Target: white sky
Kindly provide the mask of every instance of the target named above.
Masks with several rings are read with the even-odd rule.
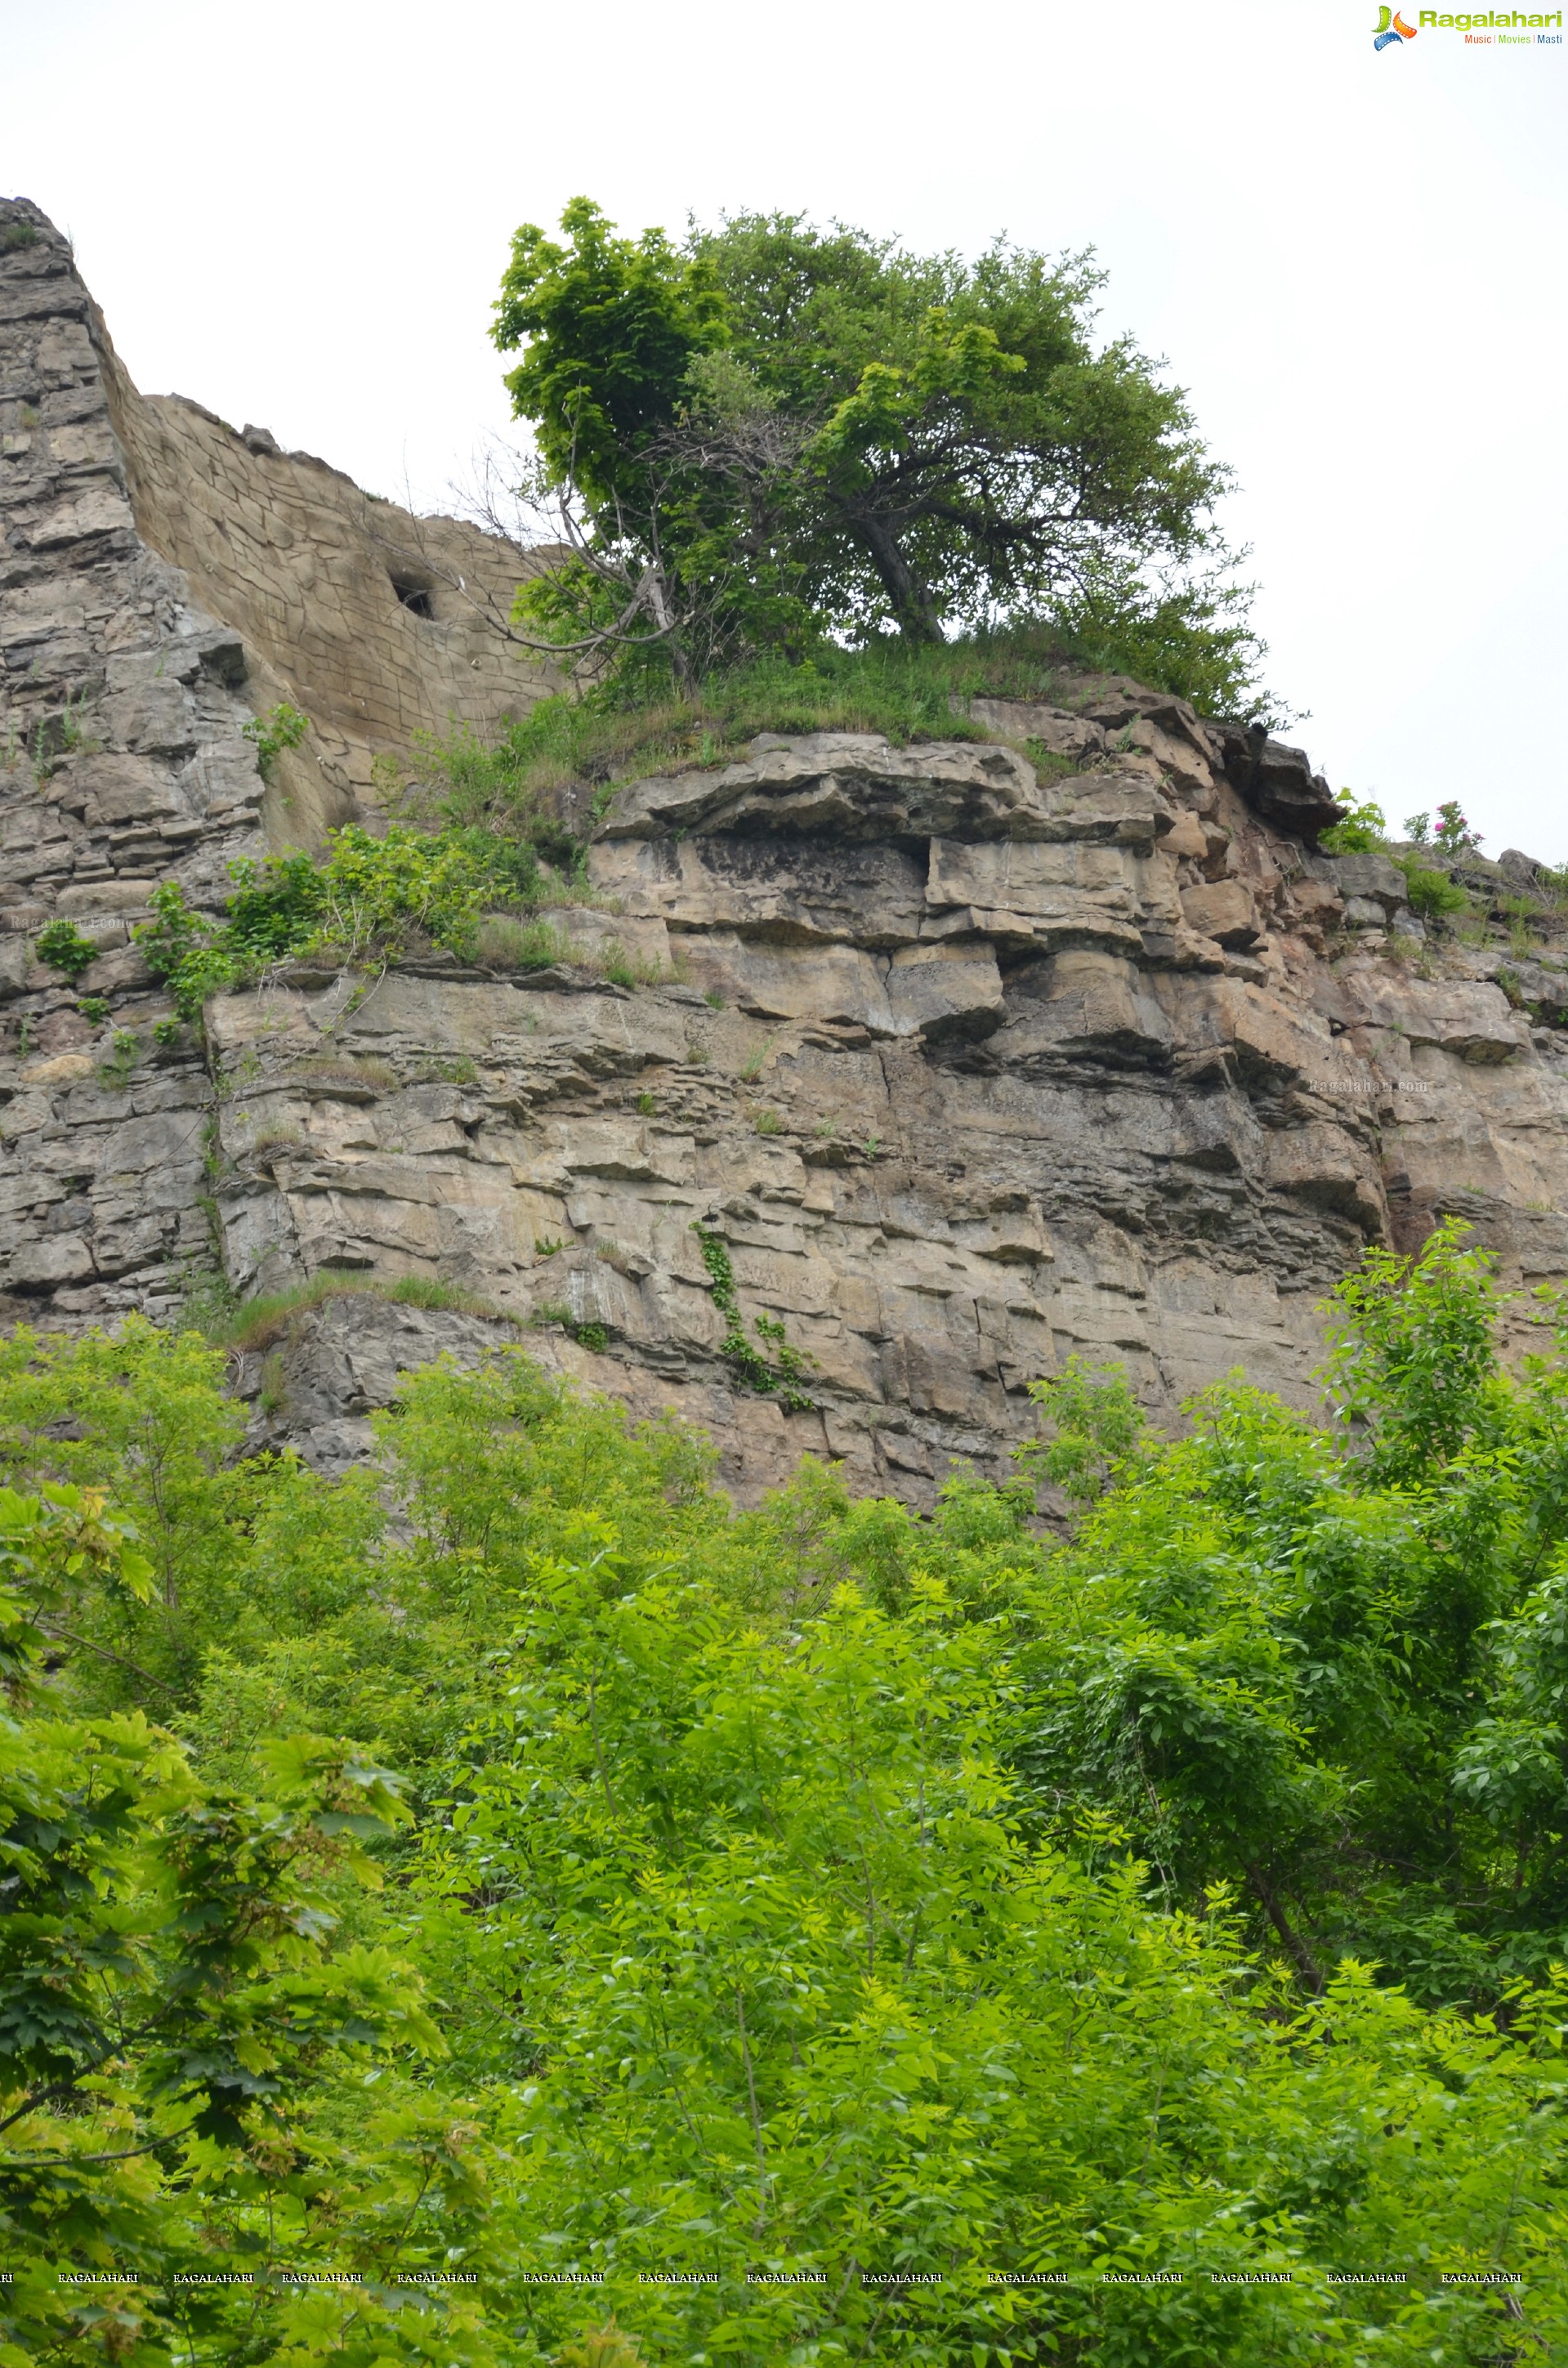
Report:
[[[129,369],[145,392],[177,391],[331,460],[373,489],[437,507],[506,409],[485,326],[512,229],[586,192],[630,230],[743,207],[790,207],[973,252],[996,231],[1048,250],[1094,244],[1110,277],[1101,324],[1167,356],[1212,446],[1239,473],[1227,530],[1252,545],[1272,686],[1310,720],[1295,731],[1335,782],[1381,798],[1392,820],[1455,795],[1496,852],[1508,844],[1568,860],[1562,643],[1568,611],[1563,394],[1568,370],[1568,50],[1472,50],[1446,31],[1374,54],[1375,0],[794,0],[787,6],[472,0],[277,0],[248,9],[177,0],[0,0],[0,192],[30,196],[69,232]]]

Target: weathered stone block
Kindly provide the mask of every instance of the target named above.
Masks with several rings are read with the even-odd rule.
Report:
[[[995,956],[990,946],[937,945],[901,948],[888,962],[886,985],[895,1033],[915,1033],[934,1043],[960,1038],[976,1041],[992,1034],[1005,1017],[1002,985]]]
[[[6,1286],[23,1293],[49,1292],[60,1286],[81,1281],[95,1272],[93,1256],[80,1235],[62,1235],[46,1237],[23,1246],[13,1254],[6,1276]]]
[[[1315,858],[1312,871],[1346,900],[1372,900],[1389,916],[1406,899],[1407,886],[1403,874],[1388,857],[1375,850],[1335,857]]]
[[[1187,925],[1199,934],[1229,948],[1245,949],[1255,944],[1261,933],[1257,911],[1250,890],[1242,881],[1233,879],[1183,891],[1179,901]]]

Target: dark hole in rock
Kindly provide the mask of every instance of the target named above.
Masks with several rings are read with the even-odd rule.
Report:
[[[402,582],[393,578],[393,588],[399,602],[413,614],[425,620],[432,620],[435,614],[431,592],[426,586],[410,582]]]

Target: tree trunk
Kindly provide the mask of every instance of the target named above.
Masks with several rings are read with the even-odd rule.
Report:
[[[1245,1871],[1255,1892],[1280,1940],[1294,1961],[1313,1995],[1321,1998],[1325,1987],[1323,1973],[1311,1951],[1290,1925],[1273,1886],[1256,1861],[1246,1861]]]
[[[912,570],[895,535],[884,518],[875,513],[846,508],[845,515],[851,530],[864,545],[893,609],[902,633],[910,640],[937,644],[944,640],[939,614],[929,592]]]
[[[693,669],[679,639],[662,570],[655,564],[648,570],[647,584],[649,604],[657,628],[665,636],[676,681],[683,692],[690,692],[694,680]]]

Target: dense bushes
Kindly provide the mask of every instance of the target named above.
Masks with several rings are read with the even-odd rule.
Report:
[[[89,2297],[33,2272],[0,2295],[10,2360],[120,2356],[133,2362],[804,2361],[1360,2363],[1551,2357],[1563,2343],[1568,1754],[1562,1722],[1568,1405],[1558,1308],[1543,1303],[1540,1360],[1502,1372],[1485,1263],[1447,1236],[1410,1273],[1377,1256],[1342,1293],[1326,1429],[1234,1384],[1209,1395],[1183,1442],[1151,1441],[1116,1376],[1073,1373],[1045,1389],[1045,1465],[1084,1512],[1065,1544],[1038,1534],[1031,1486],[955,1478],[929,1522],[811,1465],[754,1513],[733,1512],[692,1435],[566,1396],[519,1353],[413,1379],[381,1426],[387,1469],[326,1483],[290,1461],[241,1462],[217,1354],[132,1321],[115,1341],[14,1339],[0,1357],[10,1683],[4,1845],[23,1901],[0,2040],[6,2259],[102,2270]],[[196,2271],[274,2283],[191,2286]]]

